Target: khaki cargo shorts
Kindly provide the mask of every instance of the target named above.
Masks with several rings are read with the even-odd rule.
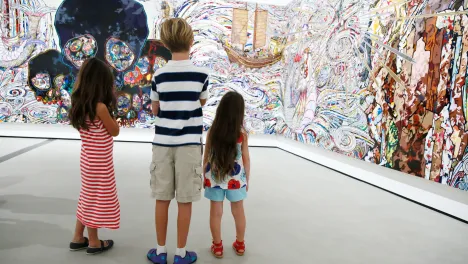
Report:
[[[188,203],[195,202],[201,199],[202,179],[202,157],[201,150],[202,146],[161,147],[153,145],[153,154],[151,166],[150,165],[151,179],[150,184],[152,192],[152,197],[158,200],[167,201],[171,200],[175,198],[180,203]]]

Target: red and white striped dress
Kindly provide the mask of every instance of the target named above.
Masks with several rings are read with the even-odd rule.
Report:
[[[113,137],[108,133],[101,120],[93,122],[87,121],[88,131],[81,129],[80,132],[82,143],[80,164],[82,185],[78,204],[77,215],[78,220],[87,227],[94,228],[101,228],[118,229],[120,224],[120,205],[118,200],[114,170],[113,155]]]

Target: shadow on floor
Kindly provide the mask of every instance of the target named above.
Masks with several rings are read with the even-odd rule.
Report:
[[[71,235],[70,230],[64,229],[58,225],[37,221],[27,221],[15,219],[10,219],[0,218],[0,231],[2,239],[0,239],[0,250],[20,248],[35,245],[41,245],[49,247],[62,248],[66,249],[68,247],[67,240]]]
[[[0,195],[0,209],[8,210],[14,213],[37,214],[65,215],[72,215],[76,214],[77,200],[67,199],[63,198],[43,197],[36,196],[30,195]]]
[[[8,176],[6,177],[0,177],[0,189],[3,189],[22,182],[25,180],[25,177],[18,177]]]

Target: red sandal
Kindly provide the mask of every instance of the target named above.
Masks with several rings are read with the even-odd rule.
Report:
[[[211,252],[214,257],[219,258],[223,258],[223,246],[222,241],[218,244],[216,244],[213,240],[213,243],[211,247]]]
[[[233,248],[235,252],[238,256],[243,256],[245,252],[245,242],[239,242],[236,238],[236,240],[233,244]]]

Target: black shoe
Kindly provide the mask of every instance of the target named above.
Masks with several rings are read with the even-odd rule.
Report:
[[[88,238],[84,237],[85,241],[82,243],[77,243],[71,242],[69,247],[70,251],[76,251],[83,250],[87,248],[88,248],[89,244]]]
[[[105,245],[104,241],[100,240],[101,243],[101,247],[99,248],[94,248],[88,247],[87,252],[88,255],[93,255],[102,253],[109,250],[113,247],[114,243],[113,240],[107,240],[105,241],[109,244],[107,246],[103,246]]]

